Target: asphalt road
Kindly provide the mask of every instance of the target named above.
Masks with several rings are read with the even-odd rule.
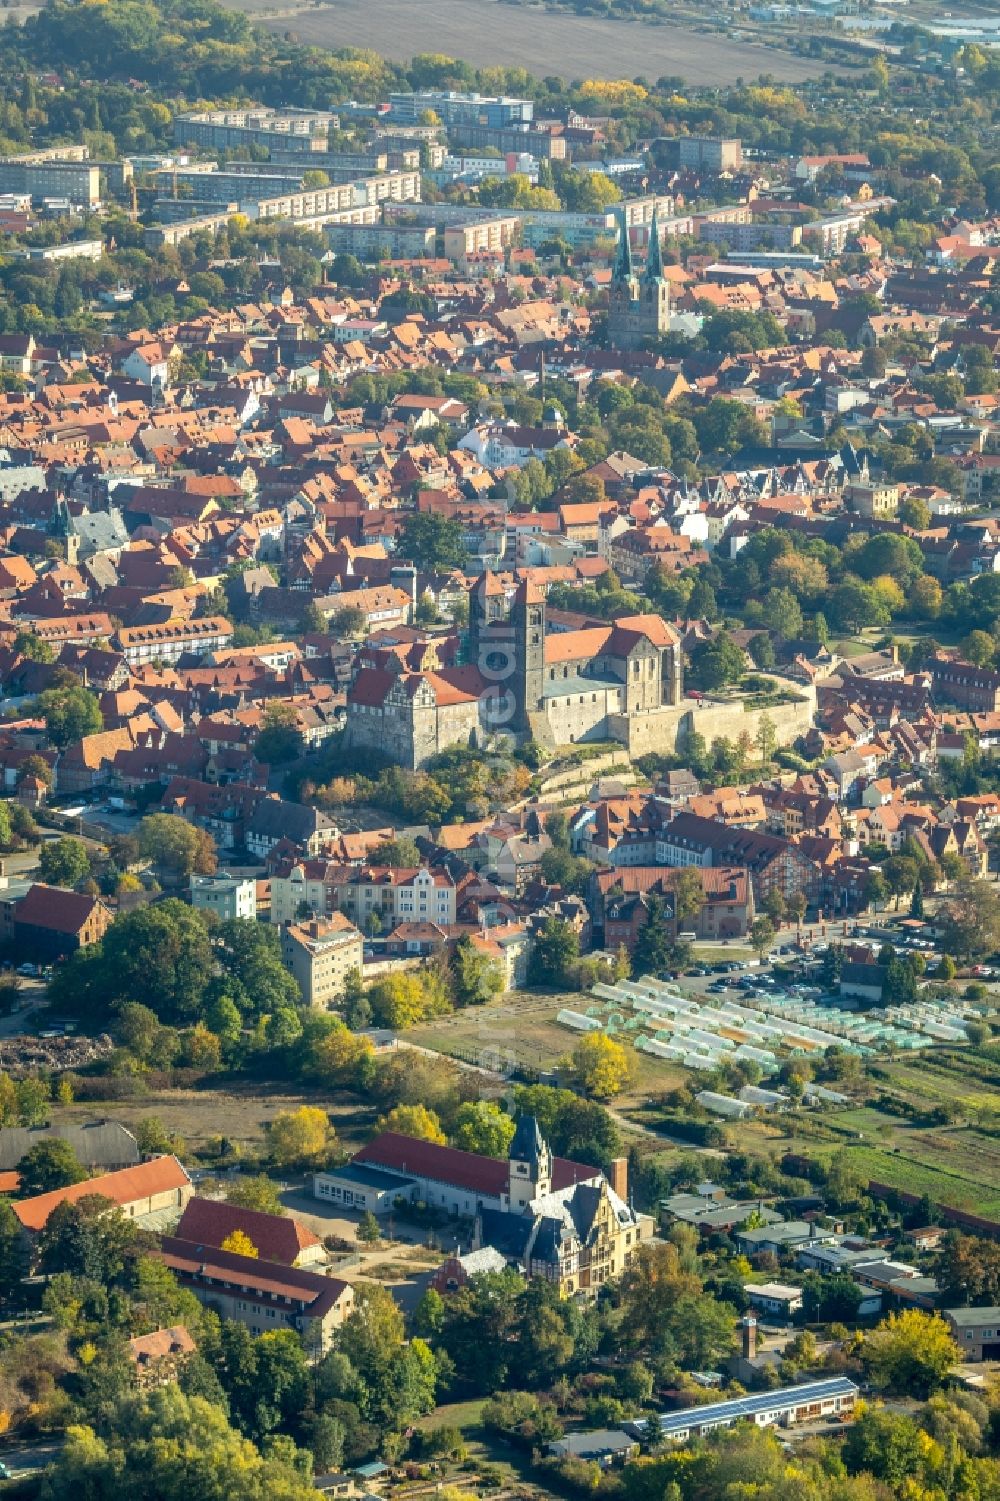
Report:
[[[18,1010],[6,1016],[0,1017],[0,1040],[19,1036],[32,1031],[33,1025],[39,1020],[39,1010],[46,1004],[47,988],[45,981],[23,977],[18,977],[20,981],[20,997],[22,1004]]]
[[[24,1479],[38,1473],[55,1460],[60,1452],[61,1444],[54,1441],[12,1448],[0,1448],[0,1459],[8,1470],[8,1478],[12,1480]]]

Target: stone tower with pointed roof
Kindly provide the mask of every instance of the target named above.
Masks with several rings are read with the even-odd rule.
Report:
[[[508,1183],[509,1208],[512,1213],[525,1212],[532,1203],[550,1192],[552,1181],[552,1157],[534,1116],[525,1115],[519,1120],[509,1152]]]
[[[657,215],[655,210],[649,227],[649,247],[645,269],[641,278],[636,275],[633,265],[627,220],[623,208],[618,214],[618,241],[609,298],[608,331],[609,342],[612,348],[628,351],[641,349],[650,341],[655,340],[668,331],[670,312],[669,284],[664,276]]]

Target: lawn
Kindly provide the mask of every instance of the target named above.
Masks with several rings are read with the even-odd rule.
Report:
[[[467,1433],[480,1427],[482,1410],[488,1398],[481,1398],[458,1402],[442,1404],[431,1413],[416,1420],[414,1426],[422,1431],[430,1431],[441,1427],[452,1426],[460,1428]]]
[[[832,644],[834,652],[841,658],[846,659],[865,654],[873,650],[872,643],[846,638]]]
[[[540,1072],[552,1071],[571,1054],[583,1034],[557,1024],[554,1018],[563,1007],[583,1013],[594,1003],[592,997],[576,991],[549,996],[514,992],[498,1004],[473,1008],[435,1019],[408,1031],[405,1040],[459,1060],[507,1072],[520,1068]],[[675,1087],[689,1077],[687,1071],[632,1048],[632,1033],[621,1036],[635,1063],[635,1081],[633,1089],[614,1104],[624,1106]]]

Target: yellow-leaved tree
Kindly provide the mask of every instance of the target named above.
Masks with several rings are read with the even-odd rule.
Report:
[[[221,1249],[239,1255],[252,1258],[258,1258],[259,1254],[258,1249],[247,1234],[241,1230],[235,1229],[221,1242]]]
[[[587,1094],[598,1099],[612,1098],[624,1092],[633,1081],[635,1072],[634,1059],[622,1044],[603,1034],[594,1032],[582,1038],[572,1054],[573,1069],[578,1082]]]
[[[446,1138],[439,1118],[434,1111],[421,1104],[399,1104],[379,1120],[379,1129],[398,1132],[405,1135],[440,1144],[445,1144]]]
[[[939,1315],[911,1309],[890,1315],[862,1339],[860,1351],[862,1363],[874,1387],[878,1389],[923,1398],[942,1385],[950,1370],[961,1362],[963,1356],[946,1323]]]
[[[277,1166],[306,1168],[324,1165],[336,1143],[336,1137],[326,1112],[319,1107],[303,1106],[296,1110],[277,1115],[268,1127],[268,1141],[272,1158]]]

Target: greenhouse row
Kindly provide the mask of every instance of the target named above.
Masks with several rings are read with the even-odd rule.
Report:
[[[586,1011],[563,1008],[555,1018],[560,1025],[580,1033],[599,1032],[631,1042],[638,1051],[693,1069],[710,1070],[727,1061],[752,1061],[766,1074],[775,1073],[784,1057],[821,1054],[833,1046],[863,1056],[886,1050],[917,1050],[939,1043],[965,1040],[965,1021],[975,1013],[957,1001],[923,1001],[866,1014],[780,992],[766,996],[766,1009],[728,999],[712,1006],[682,992],[675,982],[643,978],[594,985]]]

